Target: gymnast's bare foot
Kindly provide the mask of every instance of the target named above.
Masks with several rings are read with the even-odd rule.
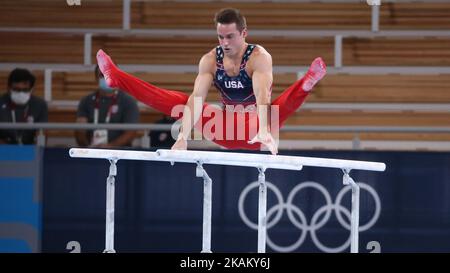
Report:
[[[314,86],[320,80],[325,76],[326,72],[326,65],[321,57],[317,57],[319,58],[314,59],[309,69],[304,77],[304,81],[302,87],[302,88],[305,92],[309,92]]]
[[[119,70],[118,69],[109,56],[101,49],[97,52],[96,58],[97,56],[97,61],[100,70],[104,76],[105,80],[109,87],[113,88],[118,87],[113,77],[115,71]]]

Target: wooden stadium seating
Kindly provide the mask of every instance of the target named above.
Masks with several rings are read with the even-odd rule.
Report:
[[[30,63],[66,63],[83,64],[84,44],[83,46],[84,40],[83,35],[56,33],[0,32],[0,38],[2,42],[0,44],[0,62],[21,63],[19,62]]]
[[[374,38],[344,38],[343,43],[343,65],[367,65],[430,66],[450,66],[450,37],[433,37],[427,38],[419,37],[397,38],[378,37]],[[94,37],[92,58],[96,57],[95,52],[101,48],[110,54],[117,63],[154,64],[197,64],[201,56],[216,46],[218,41],[214,38],[194,38],[186,37],[164,38],[138,37],[117,37],[102,36]],[[334,64],[334,38],[311,38],[249,37],[248,42],[261,44],[271,53],[274,65],[287,65],[304,66],[309,65],[315,57],[322,56],[329,65]]]
[[[0,12],[0,26],[5,27],[41,27],[64,28],[122,28],[122,18],[123,14],[122,7],[123,0],[101,1],[80,0],[81,6],[69,6],[65,0],[56,1],[54,0],[2,0]]]
[[[300,3],[250,2],[240,1],[223,3],[217,2],[185,2],[163,1],[133,2],[132,26],[138,28],[213,28],[213,14],[223,7],[234,7],[240,9],[246,17],[250,29],[360,29],[369,30],[371,25],[371,8],[362,1],[358,3],[314,3]],[[450,3],[383,3],[380,9],[380,25],[382,29],[450,29]]]
[[[396,74],[378,75],[365,75],[331,74],[325,77],[314,89],[307,102],[322,102],[371,103],[450,103],[450,77],[446,75],[400,75]],[[78,100],[83,96],[93,91],[96,87],[94,72],[74,72],[70,73],[56,72],[53,76],[53,100]],[[161,88],[186,92],[186,94],[191,94],[196,74],[192,73],[142,73],[130,73]],[[296,75],[291,73],[285,74],[274,74],[274,81],[272,99],[278,97],[280,93],[296,81]],[[207,100],[213,102],[220,101],[220,96],[213,86],[211,88]]]
[[[301,110],[287,120],[286,125],[301,125],[346,126],[388,126],[401,127],[406,126],[419,127],[438,126],[447,127],[450,122],[450,112],[425,112],[403,111],[400,112],[388,111],[323,111]],[[386,140],[409,141],[450,141],[450,133],[401,133],[379,132],[370,133],[362,132],[357,135],[362,140]],[[293,140],[309,139],[312,140],[329,140],[333,139],[346,140],[351,140],[355,137],[355,133],[331,133],[309,132],[280,132],[280,139]]]
[[[76,72],[57,72],[52,74],[52,82],[53,92],[52,100],[60,100],[79,101],[83,97],[92,92],[97,88],[98,84],[95,78],[94,72],[74,73]]]
[[[131,9],[131,28],[197,28],[208,29],[213,28],[213,15],[220,9],[226,7],[234,7],[240,9],[247,18],[250,29],[361,29],[366,30],[370,29],[371,8],[363,1],[359,3],[323,3],[311,1],[311,3],[279,2],[247,2],[243,1],[227,2],[204,2],[152,1],[132,0]],[[122,28],[122,0],[95,1],[81,0],[81,6],[70,6],[63,0],[59,1],[49,0],[2,0],[2,7],[0,11],[0,26],[9,27],[31,27],[82,28]],[[416,3],[401,3],[383,2],[380,9],[380,28],[385,29],[450,29],[450,3]],[[21,19],[17,20],[18,13]]]
[[[450,95],[448,91],[450,87],[450,77],[447,75],[401,75],[397,74],[375,75],[360,75],[336,74],[334,75],[327,75],[318,85],[312,95],[311,101],[318,102],[363,102],[404,103],[450,103]]]
[[[450,38],[438,37],[418,38],[390,38],[378,37],[376,38],[345,38],[343,44],[343,64],[347,66],[393,65],[400,66],[450,66]],[[200,57],[216,46],[217,42],[214,37],[208,38],[177,37],[93,36],[92,59],[95,63],[95,52],[101,48],[111,55],[114,61],[119,64],[180,64],[197,65]],[[82,64],[84,48],[82,35],[54,33],[26,33],[0,32],[0,38],[4,41],[0,45],[0,62],[57,63],[63,63]],[[249,43],[256,42],[264,46],[272,55],[274,65],[308,66],[316,56],[322,56],[328,65],[333,65],[334,61],[333,38],[290,38],[268,37],[251,37]]]
[[[223,3],[219,2],[178,2],[168,1],[160,2],[147,1],[143,2],[138,2],[133,4],[134,8],[142,11],[137,17],[132,17],[132,26],[139,28],[214,28],[213,18],[215,13],[222,8],[227,7],[232,7],[240,9],[247,19],[247,22],[250,28],[259,29],[263,28],[290,29],[331,29],[335,28],[344,29],[352,28],[353,29],[366,29],[370,27],[370,8],[366,5],[355,3],[296,3],[250,2],[240,1]]]
[[[409,3],[395,3],[391,2],[387,3],[383,2],[380,8],[380,29],[403,29],[407,30],[428,29],[450,29],[450,2],[445,3],[443,2],[438,2],[428,1],[432,3],[413,2]]]
[[[197,64],[202,56],[217,46],[218,42],[216,37],[205,38],[199,37],[195,38],[186,36],[182,37],[128,37],[95,36],[93,40],[93,47],[92,57],[95,61],[95,54],[98,49],[102,48],[112,57],[114,61],[121,64]],[[260,44],[270,52],[273,58],[274,65],[309,65],[316,56],[322,56],[327,62],[332,62],[333,58],[333,44],[334,42],[332,38],[291,38],[269,37],[250,37],[247,42]]]
[[[418,66],[450,66],[450,37],[414,37],[402,38],[378,37],[376,38],[345,38],[343,41],[343,65],[379,65]]]
[[[450,119],[450,112],[445,113],[437,112],[425,112],[403,111],[347,111],[343,110],[339,111],[313,110],[300,110],[296,115],[291,117],[286,124],[305,125],[326,125],[343,126],[347,125],[352,126],[448,126]]]
[[[136,2],[132,4],[132,26],[138,28],[213,28],[213,15],[221,8],[228,6],[240,9],[246,17],[250,29],[370,29],[371,8],[362,1],[358,3],[303,3],[247,2],[230,2],[225,4],[210,2],[197,2],[152,1]],[[382,29],[450,29],[450,3],[417,3],[412,1],[412,3],[382,3],[380,10],[380,25]]]

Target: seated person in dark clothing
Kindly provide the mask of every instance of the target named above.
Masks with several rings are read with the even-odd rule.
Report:
[[[121,92],[117,89],[108,87],[101,72],[96,65],[95,72],[95,76],[99,86],[97,90],[81,99],[78,108],[76,121],[79,123],[92,123],[96,124],[105,123],[139,123],[139,110],[136,101],[130,96],[123,92]],[[105,148],[131,146],[133,140],[136,136],[136,131],[132,130],[96,130],[92,131],[78,130],[75,134],[78,145],[85,146]]]
[[[171,132],[170,130],[164,131],[154,130],[150,132],[150,143],[151,147],[162,148],[166,148],[170,149],[175,142],[175,139],[171,136]],[[176,120],[169,116],[165,115],[164,116],[164,117],[156,122],[158,124],[173,124]]]
[[[23,123],[44,122],[48,122],[48,110],[47,103],[42,99],[33,95],[32,94],[35,81],[35,76],[29,71],[25,69],[15,68],[10,74],[8,78],[7,93],[0,97],[0,122]],[[36,130],[0,130],[0,143],[5,144],[36,144]]]

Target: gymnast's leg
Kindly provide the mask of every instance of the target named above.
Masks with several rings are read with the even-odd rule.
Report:
[[[325,76],[326,72],[326,65],[322,59],[323,58],[317,57],[312,63],[305,76],[298,80],[281,94],[278,98],[273,101],[271,105],[275,106],[275,105],[279,106],[279,126],[281,127],[286,120],[290,116],[301,106],[312,89],[317,83],[320,80]]]
[[[138,100],[155,109],[171,117],[172,108],[178,105],[185,105],[189,97],[188,95],[182,92],[163,89],[155,86],[129,74],[121,70],[113,63],[111,59],[102,49],[97,52],[97,61],[100,69],[104,76],[107,83],[110,87],[115,87],[127,92]]]

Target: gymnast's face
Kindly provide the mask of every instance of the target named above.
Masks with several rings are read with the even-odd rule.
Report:
[[[248,30],[244,29],[240,32],[237,28],[236,23],[226,24],[217,23],[217,31],[219,43],[223,50],[225,55],[229,57],[233,57],[240,53],[241,50],[245,44],[245,39],[247,35],[247,31]]]

